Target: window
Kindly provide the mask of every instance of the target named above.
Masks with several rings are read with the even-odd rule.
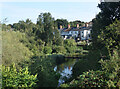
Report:
[[[91,32],[92,34],[92,29]]]
[[[90,33],[89,36],[90,38]]]

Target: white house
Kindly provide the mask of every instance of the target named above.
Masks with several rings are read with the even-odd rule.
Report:
[[[92,23],[91,22],[90,23],[86,23],[85,26],[79,27],[79,24],[77,24],[77,27],[70,27],[70,25],[68,25],[68,28],[62,28],[62,27],[61,25],[59,30],[61,34],[61,35],[65,41],[65,39],[67,39],[74,38],[75,40],[79,39],[80,40],[87,40],[91,39]]]
[[[87,40],[91,39],[91,34],[92,28],[91,27],[87,27],[85,28],[81,28],[80,33],[81,38],[80,36],[81,40]]]

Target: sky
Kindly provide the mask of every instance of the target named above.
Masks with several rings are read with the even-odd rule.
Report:
[[[5,3],[5,1],[0,3],[0,8],[1,6],[0,11],[1,11],[0,14],[1,18],[0,20],[4,20],[2,19],[7,18],[7,21],[9,21],[5,24],[11,24],[16,23],[20,20],[24,20],[24,21],[28,18],[32,20],[32,22],[36,23],[38,16],[39,14],[40,16],[40,13],[50,12],[53,18],[54,17],[56,19],[67,19],[69,21],[73,21],[78,20],[82,21],[87,22],[91,21],[94,17],[95,19],[96,14],[99,13],[100,10],[99,9],[97,6],[98,4],[98,2],[91,1],[93,2],[87,1],[85,3],[85,0],[81,2],[72,2],[74,1],[66,2],[57,2],[53,1],[49,2],[48,1],[44,2],[37,2],[31,1],[33,2],[28,1],[30,2],[17,2],[13,1],[11,2],[6,1]]]

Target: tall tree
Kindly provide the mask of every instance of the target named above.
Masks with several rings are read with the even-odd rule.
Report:
[[[54,39],[54,43],[55,42],[57,38],[61,38],[59,36],[61,35],[57,33],[59,33],[57,28],[56,27],[55,23],[53,22],[55,22],[54,19],[49,12],[47,13],[42,13],[38,16],[37,23],[37,24],[39,27],[38,31],[36,32],[40,33],[36,35],[38,35],[38,39],[39,38],[46,42],[46,45],[48,43],[52,43]]]
[[[102,34],[101,33],[105,28],[107,26],[111,24],[116,20],[114,19],[118,19],[119,21],[120,17],[120,2],[100,2],[102,3],[98,4],[98,6],[101,10],[101,12],[99,12],[99,14],[95,17],[97,18],[93,19],[93,29],[92,27],[93,31],[92,35],[93,41],[94,48],[95,46],[98,50],[99,47],[100,49],[105,45],[102,45],[100,40],[98,39],[98,35]]]
[[[66,19],[58,19],[54,22],[56,22],[58,29],[60,29],[60,25],[61,25],[66,28],[67,28],[68,22]]]
[[[75,21],[71,21],[70,24],[72,27],[76,27],[77,24],[79,24],[79,26],[83,25],[85,23],[78,20]]]
[[[16,30],[20,30],[18,31],[23,32],[27,33],[28,36],[31,36],[35,34],[34,32],[36,31],[34,31],[36,27],[36,23],[35,25],[30,19],[26,19],[26,21],[21,20],[23,21],[20,20],[18,23],[14,23],[12,27]]]

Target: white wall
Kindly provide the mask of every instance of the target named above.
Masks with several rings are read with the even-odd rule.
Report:
[[[62,35],[69,35],[69,34],[68,30],[67,32],[62,31],[61,34]]]
[[[77,31],[69,31],[69,34],[73,36],[76,36],[77,37],[79,32]]]
[[[86,40],[91,39],[90,34],[91,36],[91,30],[93,29],[88,29],[90,30],[84,30],[80,31],[81,40]],[[72,35],[72,37],[78,37],[79,31],[66,31],[68,32],[61,31],[61,35],[65,35],[64,39],[68,38],[67,37],[67,35]]]
[[[92,38],[89,36],[91,33],[91,29],[87,30],[80,31],[81,39],[82,40],[87,40]]]

